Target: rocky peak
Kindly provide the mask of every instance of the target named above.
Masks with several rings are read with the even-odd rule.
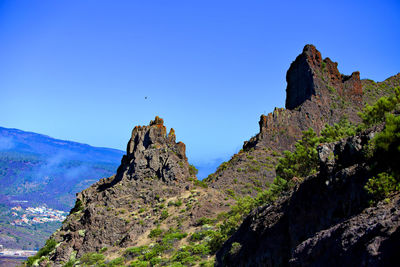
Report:
[[[301,53],[291,65],[286,76],[287,82],[286,95],[286,109],[280,108],[275,108],[275,110],[267,115],[261,115],[259,123],[260,128],[260,132],[243,145],[244,151],[254,148],[259,148],[268,147],[272,149],[281,151],[291,149],[296,140],[300,138],[301,132],[311,127],[318,133],[327,124],[331,125],[338,122],[344,117],[348,118],[350,122],[358,122],[359,118],[357,114],[363,108],[363,96],[362,83],[360,80],[360,74],[357,70],[350,75],[342,75],[337,68],[338,64],[329,58],[322,59],[321,53],[312,45],[306,45]]]
[[[158,178],[168,183],[172,181],[186,180],[190,175],[188,170],[189,166],[185,152],[186,150],[185,144],[181,142],[176,143],[176,137],[174,129],[171,129],[168,135],[163,120],[157,116],[151,121],[148,126],[138,126],[134,127],[132,134],[127,146],[127,154],[123,157],[121,166],[118,171],[117,176],[119,174],[133,179]]]
[[[357,102],[361,103],[362,91],[362,86],[359,72],[354,72],[351,76],[342,75],[337,68],[338,64],[336,62],[332,62],[329,58],[322,59],[321,53],[312,45],[306,45],[301,53],[291,65],[286,76],[287,83],[286,94],[286,109],[293,109],[299,106],[307,100],[311,100],[313,96],[317,96],[326,100],[326,96],[335,91],[341,96],[345,96]]]

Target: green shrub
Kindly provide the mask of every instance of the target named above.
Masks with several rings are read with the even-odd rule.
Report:
[[[203,180],[195,180],[195,182],[194,182],[196,186],[199,186],[204,188],[208,188],[208,184]]]
[[[150,231],[149,238],[152,238],[157,237],[161,235],[162,235],[163,231],[163,230],[157,227],[157,228],[154,229]]]
[[[57,242],[53,239],[48,239],[45,244],[45,246],[38,251],[36,255],[28,258],[26,262],[26,263],[28,266],[32,266],[43,256],[47,256],[50,252],[54,250],[57,244]]]
[[[149,266],[149,262],[147,261],[145,261],[137,260],[133,262],[129,265],[132,267],[147,267]]]
[[[216,172],[221,172],[227,169],[229,165],[229,164],[228,162],[224,162],[218,167]]]
[[[227,189],[225,190],[228,195],[234,198],[235,196],[235,192],[231,189]]]
[[[109,267],[120,266],[124,264],[124,258],[120,257],[116,258],[110,261],[107,265],[107,267]]]
[[[190,252],[186,251],[179,251],[175,253],[176,254],[172,257],[172,261],[175,262],[179,262],[179,263],[191,265],[200,260],[200,257],[198,256],[193,256]]]
[[[164,219],[168,218],[169,214],[167,210],[163,210],[161,213],[160,220],[166,220]]]
[[[237,242],[233,242],[231,246],[231,248],[229,252],[232,255],[236,255],[240,250],[242,246],[241,244]]]
[[[208,261],[204,261],[200,263],[200,266],[203,267],[214,267],[215,264],[214,260],[210,260]]]
[[[304,132],[302,138],[295,145],[295,152],[285,151],[283,157],[279,159],[279,163],[276,168],[276,175],[288,181],[294,177],[305,177],[312,174],[316,172],[318,168],[318,154],[316,148],[320,141],[313,129],[310,129]]]
[[[197,244],[189,247],[189,251],[193,254],[205,256],[209,254],[210,254],[211,251],[208,245],[203,243],[201,244]]]
[[[385,128],[374,138],[374,142],[376,149],[377,159],[380,164],[397,172],[398,174],[400,171],[400,167],[398,161],[400,158],[400,115],[387,114]]]
[[[332,126],[331,126],[327,124],[321,132],[321,138],[319,142],[321,143],[330,142],[334,142],[346,137],[355,135],[356,133],[356,126],[348,121],[348,119],[344,118],[339,121],[339,123],[336,123]]]
[[[81,200],[77,200],[75,203],[75,206],[71,209],[70,213],[72,214],[83,210],[84,208],[83,204]]]
[[[400,190],[400,182],[397,180],[391,175],[385,172],[381,173],[380,173],[375,177],[369,179],[365,187],[365,188],[373,197],[374,201],[380,200],[386,197],[391,193]]]
[[[201,217],[201,218],[197,220],[196,224],[199,226],[201,226],[207,224],[214,224],[216,220],[214,219],[203,217]]]
[[[182,233],[180,230],[171,228],[172,229],[169,229],[162,239],[163,243],[170,243],[175,241],[178,240],[185,238],[187,235],[187,233]]]
[[[133,247],[126,249],[124,253],[124,257],[130,257],[134,258],[140,255],[149,248],[146,246],[141,246],[139,247]]]
[[[387,114],[399,109],[400,101],[400,88],[398,87],[394,89],[394,94],[388,97],[382,97],[372,105],[367,104],[362,113],[359,113],[359,116],[363,119],[364,128],[384,121]]]
[[[78,260],[72,259],[70,260],[66,263],[62,266],[64,267],[73,267],[77,261]]]
[[[189,174],[193,176],[198,174],[198,170],[194,165],[190,164],[189,167]]]
[[[104,263],[105,256],[101,254],[93,252],[91,252],[84,254],[80,259],[80,263],[84,265],[90,265],[88,266],[95,265],[99,265],[103,263]]]

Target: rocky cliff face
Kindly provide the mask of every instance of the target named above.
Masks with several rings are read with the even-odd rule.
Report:
[[[322,59],[321,53],[312,45],[306,45],[301,53],[291,65],[286,76],[287,83],[286,94],[286,109],[280,109],[276,108],[273,113],[266,115],[262,115],[259,122],[260,128],[260,133],[244,144],[244,149],[270,147],[271,149],[280,151],[292,149],[295,141],[301,136],[301,132],[311,127],[318,133],[327,124],[337,123],[340,119],[347,118],[352,122],[360,122],[356,112],[361,110],[363,106],[363,94],[362,85],[359,72],[354,72],[349,76],[341,74],[337,68],[338,64],[332,61],[328,58]]]
[[[348,76],[341,74],[338,70],[336,62],[332,62],[329,58],[323,60],[320,52],[312,45],[306,45],[301,53],[291,65],[286,75],[287,85],[286,92],[287,96],[286,101],[286,109],[292,110],[304,103],[306,101],[314,98],[321,99],[326,105],[329,100],[329,92],[326,91],[333,91],[333,89],[342,97],[350,98],[352,102],[360,103],[362,99],[362,88],[359,72],[355,72]],[[332,86],[331,90],[328,86]]]
[[[316,175],[309,177],[285,196],[281,197],[276,203],[259,208],[251,213],[244,221],[240,228],[224,245],[217,255],[217,266],[348,266],[352,265],[375,266],[386,266],[391,262],[399,262],[400,258],[394,248],[400,244],[399,238],[400,230],[400,199],[398,195],[388,202],[382,202],[376,207],[368,208],[368,196],[363,186],[371,176],[368,162],[364,157],[368,142],[376,133],[380,129],[374,129],[336,143],[321,145],[318,149],[320,164],[320,172]]]
[[[185,145],[180,142],[176,143],[176,137],[173,128],[168,135],[161,118],[157,117],[147,126],[136,126],[128,143],[126,152],[117,171],[116,175],[99,181],[77,195],[77,201],[75,206],[60,229],[51,238],[55,240],[58,245],[54,252],[49,256],[50,261],[42,261],[43,266],[49,263],[60,267],[71,259],[80,257],[87,252],[95,252],[105,247],[109,248],[108,253],[118,253],[120,248],[149,243],[148,236],[151,229],[158,227],[164,228],[177,227],[177,221],[182,229],[194,226],[197,220],[203,216],[213,217],[218,212],[228,209],[224,205],[223,196],[214,190],[196,189],[193,183],[196,179],[195,175],[189,173],[189,166],[185,152]],[[179,207],[165,205],[178,200],[183,204]],[[215,202],[208,202],[212,196]]]
[[[271,183],[275,176],[274,167],[281,153],[285,150],[292,150],[296,141],[301,137],[302,132],[312,127],[318,134],[326,124],[332,125],[344,118],[355,124],[361,121],[357,114],[366,104],[374,102],[380,97],[391,93],[394,86],[400,86],[400,73],[382,82],[376,83],[370,80],[360,80],[360,75],[357,71],[349,75],[344,75],[339,72],[337,63],[328,58],[323,59],[320,52],[312,45],[306,45],[301,53],[291,65],[286,76],[287,83],[286,94],[286,108],[277,108],[272,112],[266,115],[261,115],[259,122],[259,133],[244,143],[242,151],[232,157],[230,161],[221,165],[217,172],[208,178],[211,186],[221,190],[229,189],[234,191],[236,195],[242,196],[247,194],[256,195],[259,190]]]

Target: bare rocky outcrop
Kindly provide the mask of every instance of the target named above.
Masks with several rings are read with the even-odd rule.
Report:
[[[380,128],[377,128],[332,144],[324,144],[319,146],[318,150],[320,161],[320,173],[307,178],[275,203],[261,207],[251,213],[244,221],[237,232],[228,240],[217,254],[217,266],[347,266],[351,265],[374,266],[384,266],[394,259],[398,262],[399,258],[392,246],[399,245],[400,223],[400,195],[394,196],[390,202],[382,202],[376,207],[368,208],[369,197],[364,186],[372,174],[367,161],[364,157],[368,142]],[[231,246],[238,242],[240,248],[233,251]]]
[[[175,131],[172,127],[170,132],[167,136],[166,128],[163,124],[163,120],[157,116],[148,126],[137,126],[133,128],[132,135],[127,146],[127,154],[122,158],[121,165],[118,170],[116,178],[117,180],[123,177],[136,180],[146,178],[153,178],[160,179],[167,184],[171,184],[179,182],[184,182],[190,176],[189,171],[189,166],[186,155],[186,148],[184,143],[180,142],[176,143]]]
[[[116,246],[125,247],[136,244],[145,234],[148,230],[155,227],[160,217],[160,205],[166,199],[184,194],[191,185],[189,178],[196,179],[197,178],[189,173],[189,165],[185,152],[185,145],[180,142],[176,143],[176,137],[173,128],[167,136],[162,118],[157,117],[147,126],[136,126],[128,143],[126,153],[121,160],[121,164],[117,171],[116,175],[99,181],[87,189],[77,194],[77,200],[76,205],[59,231],[53,234],[52,238],[56,240],[59,245],[49,259],[57,266],[64,264],[74,255],[79,257],[88,252],[98,251],[102,248]]]

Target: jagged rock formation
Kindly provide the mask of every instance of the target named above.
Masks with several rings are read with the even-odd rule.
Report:
[[[376,134],[377,128],[335,143],[321,145],[318,149],[320,161],[320,170],[319,174],[309,177],[290,192],[273,204],[258,208],[247,217],[239,229],[224,245],[217,255],[217,266],[348,266],[352,265],[375,266],[385,266],[391,262],[399,262],[400,258],[394,248],[400,244],[399,238],[400,230],[400,195],[395,196],[389,203],[383,202],[376,207],[368,208],[368,196],[364,187],[371,174],[367,161],[364,157],[364,152],[370,139]],[[232,243],[238,243],[239,249],[232,251]]]
[[[176,143],[176,137],[173,128],[167,136],[162,118],[157,117],[147,126],[137,126],[133,129],[131,138],[128,143],[126,154],[123,158],[115,176],[106,179],[102,179],[77,195],[76,205],[59,231],[53,234],[52,238],[59,244],[50,258],[50,262],[57,266],[61,266],[72,258],[79,257],[88,252],[98,251],[104,247],[109,247],[111,253],[119,248],[145,243],[150,230],[160,224],[166,228],[171,227],[176,227],[176,221],[180,222],[183,228],[192,227],[198,218],[205,216],[213,217],[217,212],[227,210],[223,196],[214,190],[189,190],[194,188],[193,181],[197,178],[189,172],[189,165],[185,152],[185,145],[181,142]],[[165,207],[165,203],[178,199],[183,203],[181,208],[186,207],[186,211],[179,213],[177,207]],[[168,214],[178,213],[174,222],[174,218],[163,218],[162,211],[166,210]],[[212,204],[209,200],[212,196],[216,200]],[[48,264],[46,260],[41,264]]]
[[[211,186],[221,190],[231,189],[238,195],[254,195],[274,179],[275,175],[274,167],[281,152],[285,150],[292,150],[296,141],[301,137],[303,131],[313,128],[318,134],[326,124],[332,125],[346,117],[351,123],[359,123],[360,119],[357,114],[364,107],[365,103],[372,103],[380,97],[391,93],[394,86],[400,86],[400,73],[380,83],[376,83],[370,80],[360,80],[360,75],[358,71],[354,72],[349,76],[341,74],[338,70],[337,63],[328,58],[322,59],[321,53],[312,45],[306,45],[301,53],[291,65],[286,76],[287,83],[286,94],[286,108],[277,108],[267,115],[261,115],[259,123],[259,133],[248,141],[244,142],[243,150],[233,157],[231,161],[225,164],[214,174],[207,178]]]
[[[326,124],[338,123],[340,119],[347,117],[351,122],[360,122],[356,112],[361,110],[363,106],[363,96],[362,83],[360,80],[360,74],[358,71],[354,72],[349,76],[341,74],[338,70],[336,62],[332,62],[329,58],[322,59],[320,52],[312,45],[306,45],[301,53],[291,65],[286,76],[287,83],[286,94],[286,109],[275,109],[274,112],[267,115],[262,115],[259,122],[260,128],[260,133],[244,144],[244,149],[269,147],[279,151],[292,149],[295,141],[301,136],[301,132],[311,127],[318,133]]]
[[[166,135],[166,129],[161,118],[156,117],[154,121],[151,121],[149,126],[137,126],[133,129],[131,138],[128,143],[127,148],[127,154],[123,157],[120,168],[118,170],[117,177],[121,177],[125,176],[135,180],[148,177],[155,177],[168,184],[185,181],[190,176],[189,171],[189,165],[185,154],[186,148],[184,143],[180,142],[176,143],[175,130],[171,128],[170,133]]]
[[[218,218],[218,214],[229,211],[237,196],[254,195],[268,186],[275,176],[275,166],[282,151],[293,148],[302,131],[311,127],[318,133],[326,123],[333,124],[346,117],[352,122],[360,121],[357,115],[363,104],[389,92],[392,87],[400,84],[400,74],[379,84],[369,80],[360,81],[358,71],[349,76],[340,74],[335,63],[328,58],[323,60],[320,53],[311,45],[307,45],[300,56],[293,62],[287,74],[287,109],[276,109],[273,113],[261,116],[259,133],[244,144],[242,151],[232,157],[230,161],[221,165],[215,174],[210,175],[206,183],[200,186],[187,161],[184,143],[176,143],[173,128],[168,135],[162,120],[158,117],[147,126],[135,126],[120,165],[115,176],[101,180],[77,195],[76,205],[59,231],[51,236],[57,243],[56,248],[40,262],[43,266],[47,264],[59,266],[88,252],[97,252],[106,247],[107,260],[118,258],[126,247],[147,245],[147,249],[154,248],[153,239],[149,239],[149,233],[156,228],[164,233],[176,228],[185,233],[197,233],[217,230],[218,225],[203,227],[197,223],[199,218]],[[249,216],[238,231],[224,246],[217,256],[217,263],[234,266],[258,264],[283,265],[296,264],[310,255],[315,255],[331,242],[329,231],[340,236],[340,229],[350,229],[354,223],[349,221],[352,216],[360,216],[367,204],[368,197],[362,187],[368,177],[368,167],[363,162],[363,147],[373,134],[367,133],[341,143],[320,147],[321,172],[297,186],[291,194],[278,200],[276,204],[260,208]],[[165,264],[172,262],[172,258],[183,253],[193,253],[184,250],[184,246],[193,241],[188,236],[173,245],[178,249],[182,244],[183,250],[176,250],[163,259]],[[230,254],[232,242],[238,242],[243,247],[236,253]],[[123,258],[127,264],[140,256],[128,256]],[[377,240],[371,250],[379,251],[382,247]],[[320,248],[314,247],[308,244],[321,244]],[[213,240],[210,235],[202,238]],[[336,250],[348,248],[343,245]],[[357,240],[351,244],[359,244]],[[163,240],[156,240],[161,244]]]

